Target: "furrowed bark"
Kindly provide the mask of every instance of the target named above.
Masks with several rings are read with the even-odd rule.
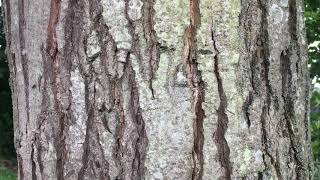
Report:
[[[311,161],[308,110],[309,83],[308,78],[303,19],[303,4],[301,0],[278,1],[266,0],[184,0],[180,1],[164,0],[94,0],[86,1],[36,0],[32,1],[18,0],[9,0],[2,3],[4,7],[8,62],[10,71],[18,168],[18,179],[212,179],[311,179]]]

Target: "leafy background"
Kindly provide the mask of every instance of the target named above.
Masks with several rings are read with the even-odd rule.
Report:
[[[1,137],[0,144],[0,180],[12,180],[17,179],[16,172],[17,168],[16,164],[15,151],[13,141],[13,131],[12,110],[11,95],[9,83],[9,73],[7,61],[5,53],[6,43],[4,32],[3,15],[0,7],[0,139]]]
[[[312,146],[313,154],[315,161],[320,161],[320,0],[305,0],[305,21],[306,25],[307,39],[309,43],[308,50],[309,59],[310,77],[312,81],[312,92],[310,104],[310,112],[311,132]]]
[[[312,82],[312,89],[310,113],[312,148],[315,165],[320,161],[320,0],[305,0],[305,18],[307,37],[309,44],[308,48],[310,75]],[[4,180],[15,179],[16,177],[13,172],[16,168],[9,168],[12,170],[4,169],[3,164],[9,164],[5,167],[10,167],[10,161],[12,166],[15,166],[15,154],[13,142],[13,133],[12,112],[11,95],[8,81],[9,77],[9,72],[5,54],[5,47],[6,43],[3,28],[2,13],[0,12],[1,15],[0,20],[0,138],[1,136],[0,145],[0,180]],[[320,175],[314,177],[320,179]],[[320,163],[319,164],[319,170],[320,168]]]
[[[0,138],[1,136],[0,145],[0,156],[5,157],[14,157],[15,155],[13,141],[13,132],[12,113],[11,94],[9,85],[8,81],[9,77],[9,73],[5,52],[6,43],[4,33],[2,13],[0,12],[1,16],[0,21],[0,72]]]

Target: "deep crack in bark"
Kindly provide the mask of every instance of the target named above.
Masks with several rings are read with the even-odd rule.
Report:
[[[147,70],[148,77],[147,79],[149,84],[149,88],[151,91],[152,97],[154,100],[155,96],[154,98],[155,91],[152,84],[155,77],[156,70],[158,69],[158,65],[160,60],[160,46],[157,39],[156,32],[154,29],[155,22],[154,19],[155,12],[154,8],[155,0],[144,0],[143,3],[142,9],[143,35],[146,41],[147,47],[146,51],[147,49],[148,60],[147,58],[148,64]]]
[[[268,12],[269,10],[267,4],[261,0],[258,0],[258,6],[261,11],[261,20],[259,36],[257,38],[257,47],[256,52],[257,58],[261,60],[261,68],[262,66],[261,77],[264,84],[265,92],[266,92],[264,100],[264,105],[262,109],[261,117],[260,117],[262,136],[262,144],[265,154],[270,160],[271,164],[274,168],[278,179],[282,180],[283,178],[281,171],[280,163],[278,158],[274,156],[270,150],[270,141],[268,136],[267,125],[267,117],[269,117],[269,113],[271,106],[272,94],[272,90],[269,78],[269,64],[270,66],[269,58],[270,54],[269,44],[268,19]]]
[[[222,79],[220,74],[219,61],[219,51],[217,48],[213,30],[212,31],[212,36],[213,46],[216,53],[214,57],[214,74],[215,74],[218,85],[218,91],[220,100],[220,104],[217,111],[217,126],[216,130],[214,134],[214,137],[217,148],[218,157],[220,164],[223,169],[223,176],[222,178],[226,179],[231,180],[232,168],[230,160],[230,151],[227,140],[226,141],[225,136],[228,126],[228,121],[229,123],[228,117],[226,113],[227,107],[227,99],[223,86]]]
[[[201,72],[198,68],[197,55],[196,34],[197,29],[200,24],[200,17],[199,0],[190,0],[190,13],[191,19],[190,25],[186,28],[184,36],[183,61],[187,77],[188,84],[193,93],[192,109],[194,114],[193,125],[193,137],[194,141],[192,153],[193,162],[192,179],[197,180],[202,179],[203,169],[203,146],[204,142],[203,125],[203,121],[205,117],[205,113],[202,107],[202,103],[204,102],[204,83],[202,79]]]
[[[53,73],[53,77],[50,77],[53,84],[52,89],[54,96],[54,107],[57,114],[58,122],[58,128],[54,142],[56,151],[57,160],[56,167],[57,179],[61,180],[64,179],[64,160],[65,140],[64,136],[65,124],[64,120],[65,116],[60,106],[60,101],[58,97],[59,92],[59,88],[61,85],[59,79],[59,73],[60,63],[58,57],[58,49],[56,32],[56,28],[59,20],[60,12],[61,0],[51,0],[50,16],[47,31],[47,55],[51,65],[52,63]]]
[[[300,152],[296,149],[297,145],[293,123],[295,123],[296,119],[294,112],[295,111],[294,106],[294,100],[295,102],[294,94],[296,94],[296,92],[294,92],[295,87],[292,87],[292,73],[291,68],[292,64],[290,58],[292,51],[288,49],[286,50],[281,52],[280,61],[281,61],[281,65],[280,69],[282,76],[282,97],[284,101],[285,106],[284,107],[284,118],[290,141],[290,150],[292,150],[293,159],[294,159],[296,166],[296,174],[298,179],[302,179],[303,165],[302,161],[300,158]]]

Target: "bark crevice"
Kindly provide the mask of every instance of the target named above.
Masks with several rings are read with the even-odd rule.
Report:
[[[54,144],[56,151],[56,156],[57,160],[56,165],[56,169],[57,179],[61,180],[64,179],[64,168],[65,140],[64,136],[65,126],[65,116],[64,112],[61,108],[59,97],[59,87],[61,87],[59,73],[60,69],[60,60],[58,56],[59,53],[58,48],[56,30],[60,15],[61,1],[59,0],[51,0],[51,3],[49,21],[47,31],[47,44],[46,51],[47,49],[48,60],[52,66],[52,76],[48,76],[51,78],[51,82],[55,85],[51,86],[54,97],[54,107],[57,120],[56,125],[57,129],[55,133]]]
[[[202,179],[203,169],[203,162],[204,164],[203,155],[203,143],[204,145],[203,122],[205,117],[205,113],[202,104],[204,101],[204,81],[203,83],[201,72],[198,67],[197,56],[197,48],[196,39],[197,29],[200,25],[200,18],[201,18],[199,6],[199,0],[190,0],[190,24],[185,30],[184,37],[184,41],[183,54],[182,56],[184,65],[187,78],[187,82],[189,87],[192,91],[192,97],[193,95],[192,104],[192,110],[194,114],[193,123],[193,144],[192,157],[193,161],[192,178],[197,180]]]
[[[149,88],[150,89],[152,94],[152,98],[154,99],[155,91],[154,93],[155,89],[153,87],[152,83],[155,78],[155,74],[158,68],[159,63],[160,59],[160,44],[157,39],[156,32],[154,29],[155,22],[154,20],[155,12],[154,8],[155,0],[143,0],[142,13],[143,32],[143,36],[147,44],[146,52],[148,55],[148,60],[147,58],[148,66],[148,70],[146,73],[148,74],[148,78]]]
[[[300,2],[292,0],[277,2],[258,0],[243,0],[239,3],[218,1],[214,3],[202,2],[200,15],[200,0],[191,0],[184,2],[145,0],[122,0],[118,2],[97,0],[44,1],[8,0],[3,2],[7,24],[8,55],[12,88],[19,179],[136,179],[153,178],[160,179],[188,177],[197,180],[205,178],[228,179],[234,178],[251,179],[267,179],[271,176],[278,179],[307,177],[309,165],[306,161],[308,142],[299,137],[308,138],[308,131],[304,131],[308,124],[308,108],[304,101],[309,89],[304,87],[307,75],[304,68],[305,53],[302,47]],[[239,55],[240,60],[234,75],[234,69]],[[189,3],[189,13],[185,11],[185,3]],[[212,27],[210,20],[220,27]],[[147,133],[151,136],[149,148]],[[43,13],[38,15],[37,8]],[[240,8],[242,12],[237,20]],[[212,175],[219,172],[219,177]],[[240,21],[240,25],[233,25]]]
[[[262,138],[262,144],[264,152],[265,152],[264,159],[265,166],[268,167],[267,163],[265,161],[265,155],[270,159],[271,164],[274,168],[278,179],[282,180],[283,178],[280,165],[279,158],[274,157],[274,153],[270,152],[271,147],[272,143],[269,136],[268,137],[269,131],[267,130],[268,122],[268,118],[270,117],[269,113],[271,106],[272,102],[272,89],[269,78],[270,55],[269,40],[268,19],[269,11],[268,7],[268,3],[261,0],[258,0],[258,5],[261,12],[261,19],[260,30],[257,41],[257,48],[256,52],[257,54],[257,58],[261,60],[261,65],[262,69],[261,74],[262,81],[265,83],[263,88],[265,92],[263,99],[264,99],[264,103],[260,119],[261,124]],[[274,104],[276,105],[279,103],[275,102]]]
[[[287,50],[282,51],[280,56],[281,64],[280,70],[282,75],[282,97],[284,101],[285,106],[284,107],[284,116],[285,124],[287,129],[290,142],[290,151],[292,151],[292,155],[295,162],[297,178],[302,178],[303,176],[302,172],[304,171],[303,166],[302,159],[300,159],[300,151],[296,148],[298,147],[297,143],[296,133],[294,129],[296,118],[294,112],[295,112],[294,103],[295,99],[294,95],[296,94],[295,89],[295,87],[292,87],[293,82],[292,78],[292,69],[291,71],[292,64],[290,59],[291,53],[292,53],[290,49],[285,49]]]
[[[222,79],[220,74],[220,70],[219,66],[221,66],[219,56],[220,53],[216,45],[216,44],[214,32],[212,29],[212,38],[214,50],[216,54],[215,53],[214,60],[214,73],[217,81],[218,91],[220,102],[219,106],[217,110],[217,127],[215,132],[214,135],[215,142],[217,147],[217,151],[218,157],[220,164],[223,169],[223,176],[222,178],[226,179],[231,180],[232,168],[232,166],[230,160],[230,149],[228,145],[228,143],[225,137],[226,132],[228,128],[228,124],[229,120],[227,114],[226,114],[228,103],[227,104],[227,99],[223,85]]]

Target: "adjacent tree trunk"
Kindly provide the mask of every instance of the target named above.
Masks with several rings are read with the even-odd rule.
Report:
[[[303,16],[303,0],[107,0],[4,0],[3,4],[5,12],[6,32],[8,45],[7,52],[11,74],[11,82],[15,130],[15,140],[19,169],[19,179],[60,179],[168,179],[205,179],[311,179],[310,133],[308,129],[308,104],[309,86]]]

